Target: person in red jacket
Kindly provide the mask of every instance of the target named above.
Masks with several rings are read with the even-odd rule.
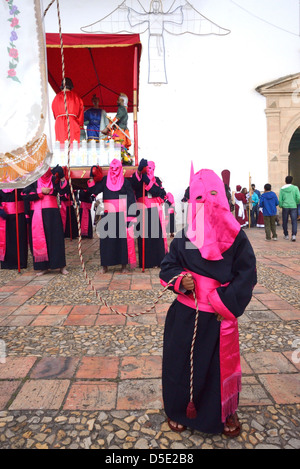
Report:
[[[65,78],[65,83],[66,99],[70,125],[70,140],[80,142],[80,128],[83,127],[84,121],[83,101],[77,93],[73,89],[73,81],[69,78]],[[63,143],[68,139],[68,123],[65,106],[65,99],[64,84],[62,80],[61,91],[55,97],[52,103],[52,109],[55,120],[55,129],[56,141]]]
[[[247,203],[247,198],[240,185],[236,185],[236,191],[234,195],[235,207],[235,217],[241,226],[242,227],[246,227],[248,224],[248,219],[247,212],[245,208],[245,207]]]

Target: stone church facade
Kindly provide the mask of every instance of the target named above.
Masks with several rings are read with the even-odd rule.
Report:
[[[300,73],[296,74],[290,75],[262,85],[255,90],[266,98],[266,103],[267,137],[268,181],[272,186],[272,190],[279,194],[280,187],[285,184],[285,177],[289,175],[293,176],[293,184],[300,186]]]

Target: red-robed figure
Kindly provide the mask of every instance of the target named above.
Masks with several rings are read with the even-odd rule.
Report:
[[[80,129],[84,123],[84,119],[83,102],[79,95],[73,90],[73,84],[71,78],[65,78],[65,86],[67,106],[70,124],[70,136],[71,142],[75,141],[80,142]],[[68,139],[68,125],[66,112],[64,98],[64,85],[62,81],[61,90],[55,97],[52,103],[52,109],[55,120],[55,129],[56,141],[63,143]]]

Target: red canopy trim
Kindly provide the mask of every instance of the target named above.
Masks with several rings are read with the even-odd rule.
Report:
[[[139,65],[142,49],[139,34],[62,34],[65,68],[65,76],[72,79],[75,91],[80,95],[86,109],[92,105],[92,97],[95,93],[100,98],[100,106],[108,112],[117,112],[117,98],[121,92],[128,96],[128,112],[134,112],[134,94],[136,93],[136,107],[138,111]],[[60,37],[59,33],[46,33],[48,80],[55,92],[59,92],[62,79],[62,66],[61,62]],[[136,87],[134,92],[134,82]]]

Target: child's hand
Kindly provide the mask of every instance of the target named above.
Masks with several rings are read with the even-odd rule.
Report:
[[[50,188],[42,187],[42,192],[44,195],[48,195],[50,193],[51,189]]]
[[[188,275],[184,276],[181,282],[182,286],[187,290],[194,290],[194,286],[195,287],[193,278],[191,274],[186,274]]]
[[[224,317],[217,313],[215,313],[217,321],[221,322],[224,318]]]

